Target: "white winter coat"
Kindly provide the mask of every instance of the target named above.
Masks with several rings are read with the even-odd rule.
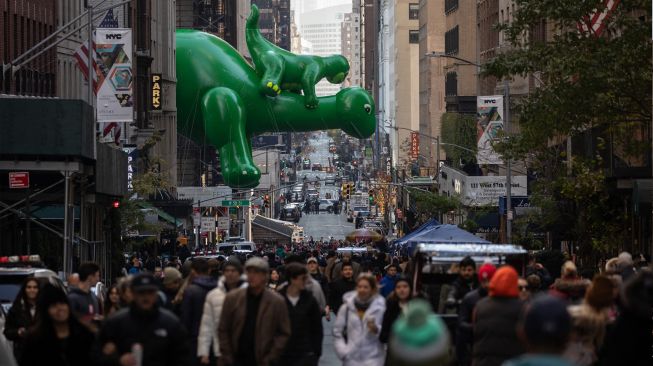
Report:
[[[218,337],[218,331],[219,321],[224,301],[227,293],[224,281],[224,276],[221,276],[218,281],[217,287],[208,293],[205,300],[203,310],[198,337],[197,348],[197,357],[209,356],[211,344],[212,342],[215,356],[220,356]],[[241,287],[242,288],[247,286],[246,277],[242,276],[241,279],[243,281]]]
[[[333,328],[334,340],[334,347],[337,355],[343,362],[343,366],[383,366],[385,362],[385,348],[379,339],[385,307],[385,299],[379,295],[375,295],[369,307],[361,320],[359,316],[354,304],[354,299],[356,295],[356,291],[352,291],[343,295],[343,304],[338,311],[336,320]],[[377,334],[370,333],[367,326],[368,319],[373,319],[378,330]],[[347,342],[343,336],[343,332],[346,319],[348,324],[347,329]]]

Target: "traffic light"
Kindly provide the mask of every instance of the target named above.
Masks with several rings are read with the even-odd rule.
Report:
[[[120,201],[116,200],[112,202],[112,206],[114,209],[118,209],[120,206]]]
[[[350,195],[350,183],[343,183],[342,194],[342,195],[345,199],[349,199]]]
[[[368,197],[370,206],[371,205],[375,204],[374,203],[375,190],[374,189],[370,189],[368,192]]]
[[[270,198],[269,194],[265,194],[264,199],[264,206],[265,208],[269,208],[270,206]]]

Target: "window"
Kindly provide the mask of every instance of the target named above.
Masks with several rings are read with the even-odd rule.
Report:
[[[409,43],[413,44],[414,43],[419,43],[419,30],[410,30],[409,33]]]
[[[409,19],[413,20],[419,18],[419,4],[417,3],[412,3],[410,4],[409,5]]]
[[[454,11],[458,8],[458,0],[445,0],[445,14],[448,14]]]
[[[456,72],[448,72],[445,77],[445,95],[448,96],[456,96],[457,94],[457,76]]]
[[[459,28],[460,27],[456,26],[445,33],[445,54],[450,55],[457,54],[459,49]]]

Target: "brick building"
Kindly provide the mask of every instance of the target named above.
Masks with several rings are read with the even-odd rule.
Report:
[[[54,32],[56,27],[57,1],[53,0],[33,1],[17,0],[0,2],[0,58],[2,62],[2,73],[0,73],[0,94],[10,94],[30,96],[52,97],[56,96],[56,49],[51,49],[23,66],[19,62],[11,67],[10,63],[23,53]],[[25,58],[23,62],[29,59]]]

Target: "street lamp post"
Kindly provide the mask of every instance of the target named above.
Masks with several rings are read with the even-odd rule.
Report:
[[[512,221],[511,192],[511,160],[509,155],[506,160],[506,170],[507,168],[506,177],[506,241],[509,245],[511,242]],[[505,77],[504,82],[504,129],[508,136],[510,131],[509,127],[510,121],[510,93],[509,80]],[[479,78],[480,76],[480,64],[452,55],[448,55],[441,52],[437,52],[433,51],[425,54],[427,57],[448,58],[454,59],[477,67]]]

